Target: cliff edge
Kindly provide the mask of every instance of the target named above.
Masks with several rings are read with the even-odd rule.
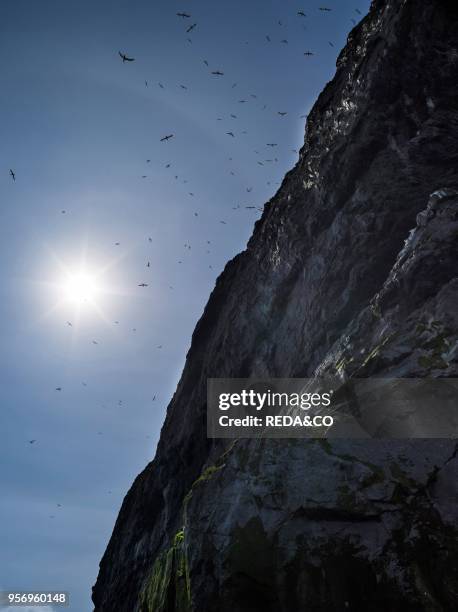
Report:
[[[458,267],[458,5],[453,0],[374,0],[369,13],[351,33],[338,59],[335,78],[324,89],[309,115],[298,163],[285,177],[276,195],[268,202],[245,251],[227,264],[195,329],[183,374],[168,409],[155,458],[136,479],[123,503],[92,594],[96,612],[230,612],[319,610],[426,611],[453,610],[458,598],[457,478],[458,466],[456,443],[451,440],[240,440],[235,442],[206,439],[206,382],[208,377],[307,377],[328,372],[339,376],[458,377]]]

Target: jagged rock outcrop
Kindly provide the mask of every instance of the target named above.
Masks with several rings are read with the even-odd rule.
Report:
[[[267,206],[245,251],[228,264],[219,279],[193,335],[183,374],[169,407],[154,461],[140,474],[125,498],[92,595],[97,612],[258,611],[336,610],[425,611],[454,610],[458,596],[458,555],[456,524],[458,512],[456,443],[451,440],[320,440],[241,440],[233,443],[205,438],[206,380],[210,377],[302,377],[330,373],[342,376],[457,376],[457,310],[458,110],[458,5],[450,0],[375,0],[367,17],[353,30],[337,64],[337,71],[309,115],[299,160]]]

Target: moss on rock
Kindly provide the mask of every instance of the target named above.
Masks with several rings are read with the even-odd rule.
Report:
[[[191,612],[191,592],[185,546],[185,533],[182,529],[174,535],[172,546],[158,556],[146,581],[140,596],[139,608],[140,612]]]

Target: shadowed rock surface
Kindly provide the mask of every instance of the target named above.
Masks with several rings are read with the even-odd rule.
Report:
[[[338,59],[336,75],[323,92],[309,115],[299,160],[265,210],[245,251],[227,264],[196,327],[181,380],[169,407],[155,458],[137,478],[124,501],[92,594],[96,612],[228,612],[322,610],[454,611],[458,597],[457,480],[456,442],[449,440],[267,440],[213,441],[206,438],[206,380],[210,377],[303,377],[327,373],[341,376],[458,377],[457,265],[458,221],[458,5],[450,0],[375,0],[367,17],[354,29]]]

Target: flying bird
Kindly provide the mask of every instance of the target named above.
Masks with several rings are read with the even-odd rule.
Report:
[[[125,61],[129,62],[135,61],[135,58],[128,57],[128,56],[120,51],[118,51],[118,53],[121,58],[124,64]]]
[[[286,112],[280,112],[279,110],[278,115],[283,116],[284,116],[288,113]]]
[[[233,132],[231,130],[230,132],[226,132],[226,134],[232,136],[230,137],[235,137]]]
[[[137,286],[142,287],[146,287],[149,285],[145,283],[142,283]]]
[[[203,62],[208,68],[209,64],[207,60],[203,60]]]
[[[13,181],[17,180],[16,179],[16,177],[15,173],[11,168],[9,171],[10,176],[11,176]]]
[[[58,387],[54,390],[58,391],[62,391],[62,388],[60,387]]]
[[[29,444],[34,444],[36,441],[36,439],[31,439],[33,440],[29,440]]]
[[[192,31],[197,25],[197,23],[195,23],[193,24],[187,28],[186,32],[188,33]]]
[[[277,143],[267,143],[267,146],[273,147],[277,146]]]
[[[214,71],[213,70],[211,74],[215,75],[219,75],[220,76],[224,75],[224,73],[218,70]]]
[[[182,12],[179,12],[175,14],[178,16],[184,18],[190,18],[191,16],[190,14]]]
[[[323,12],[331,12],[332,10],[331,8],[325,7],[319,7],[319,10]]]
[[[306,17],[306,14],[301,10],[297,12],[297,15],[302,17]]]
[[[170,134],[165,136],[160,139],[160,142],[167,141],[173,137],[175,135],[171,134]]]
[[[304,51],[304,56],[313,56],[314,54],[313,52],[309,51],[305,52]]]

